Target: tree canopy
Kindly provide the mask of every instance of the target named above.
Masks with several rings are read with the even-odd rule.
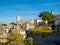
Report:
[[[17,31],[16,30],[12,31],[12,32],[9,36],[8,34],[7,40],[8,40],[7,44],[10,45],[23,45],[24,44],[23,41],[23,36]]]
[[[25,41],[25,45],[33,45],[33,38],[32,37],[28,37]]]
[[[10,24],[15,25],[15,22],[11,22]]]
[[[42,18],[44,20],[53,20],[54,16],[54,15],[49,12],[45,11],[41,12],[40,12],[38,16]]]
[[[7,26],[7,24],[2,24],[3,26]]]

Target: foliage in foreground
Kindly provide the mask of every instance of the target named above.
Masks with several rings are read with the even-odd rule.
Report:
[[[0,43],[0,45],[7,45],[7,43],[2,43],[4,42]]]
[[[31,29],[28,31],[27,32],[27,37],[32,37],[36,35],[40,35],[42,38],[47,37],[51,34],[55,32],[57,32],[57,31],[49,29],[48,26],[42,25],[41,26]]]
[[[23,45],[23,37],[24,36],[20,35],[20,33],[15,30],[9,35],[8,36],[7,40],[8,40],[7,44],[10,45]]]
[[[25,45],[33,45],[33,38],[32,37],[28,37],[25,41]]]
[[[28,30],[31,32],[42,33],[51,33],[55,31],[56,30],[52,30],[48,28],[48,26],[41,25],[41,26]]]

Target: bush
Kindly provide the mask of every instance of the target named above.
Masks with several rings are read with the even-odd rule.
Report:
[[[2,43],[4,42],[0,43],[0,45],[7,45],[7,43]]]
[[[33,38],[31,37],[27,38],[25,41],[25,45],[33,45]]]

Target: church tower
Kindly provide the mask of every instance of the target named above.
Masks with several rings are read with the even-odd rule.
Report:
[[[17,16],[16,19],[16,24],[19,25],[20,25],[20,16]]]

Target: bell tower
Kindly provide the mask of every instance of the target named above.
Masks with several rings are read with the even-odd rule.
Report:
[[[20,16],[17,16],[16,19],[16,24],[19,25],[20,25]]]

